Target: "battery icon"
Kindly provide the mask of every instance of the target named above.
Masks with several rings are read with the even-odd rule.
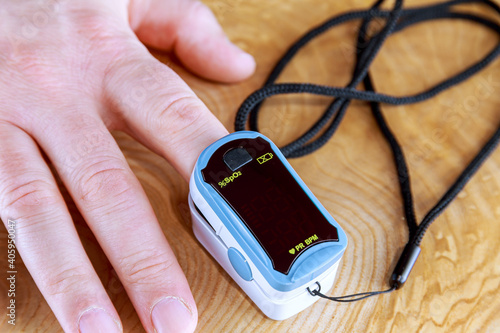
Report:
[[[260,163],[258,164],[262,164],[268,161],[273,158],[273,154],[271,153],[267,153],[263,155],[262,156],[257,158],[257,161]]]

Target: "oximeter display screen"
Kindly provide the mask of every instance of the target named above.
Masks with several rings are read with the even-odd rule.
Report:
[[[267,141],[261,138],[235,140],[220,147],[212,156],[202,173],[204,180],[212,186],[225,200],[239,216],[261,245],[269,257],[275,270],[287,275],[291,266],[297,257],[307,248],[324,241],[338,241],[337,229],[332,225],[328,221],[276,155]]]

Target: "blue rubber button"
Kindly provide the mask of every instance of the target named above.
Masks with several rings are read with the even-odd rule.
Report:
[[[228,256],[231,263],[236,272],[240,275],[241,278],[247,281],[249,281],[253,280],[251,269],[247,261],[243,255],[235,248],[229,248],[228,251]]]

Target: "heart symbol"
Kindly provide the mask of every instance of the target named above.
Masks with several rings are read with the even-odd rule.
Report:
[[[294,253],[295,255],[295,249],[293,248],[289,250],[289,253],[293,255]]]

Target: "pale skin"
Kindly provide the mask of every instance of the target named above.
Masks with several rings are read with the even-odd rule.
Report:
[[[123,332],[119,316],[94,270],[82,246],[67,208],[45,159],[49,159],[117,273],[147,332],[193,332],[196,326],[198,315],[191,291],[142,188],[109,131],[116,130],[124,131],[169,161],[187,182],[200,152],[212,142],[227,134],[227,130],[174,72],[151,56],[143,44],[174,53],[189,70],[207,79],[224,82],[236,82],[249,77],[255,69],[254,59],[229,42],[209,9],[196,0],[44,0],[0,0],[0,157],[0,217],[6,226],[9,220],[16,221],[16,244],[23,261],[65,332]]]

